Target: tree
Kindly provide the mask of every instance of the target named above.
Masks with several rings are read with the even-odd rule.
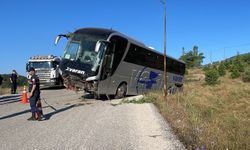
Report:
[[[250,82],[250,69],[248,70],[244,73],[242,78],[244,82]]]
[[[190,50],[190,51],[186,53],[184,48],[182,48],[182,56],[179,58],[182,60],[185,62],[186,62],[186,64],[187,68],[200,67],[202,62],[204,61],[202,60],[206,57],[202,56],[204,55],[203,53],[199,53],[198,50],[198,46],[195,45],[193,48],[193,50]]]
[[[231,76],[232,79],[238,78],[240,75],[240,73],[237,67],[237,65],[233,65],[232,67]]]
[[[247,63],[248,64],[250,64],[250,53],[246,54],[243,56],[243,61]]]
[[[236,70],[237,68],[239,72],[244,72],[245,71],[243,63],[240,57],[239,52],[237,52],[237,55],[233,63],[236,68]]]
[[[224,64],[224,63],[221,62],[218,68],[218,72],[220,76],[225,76],[226,74],[226,68]]]
[[[229,70],[231,69],[232,61],[226,59],[224,62],[225,67],[228,71]]]
[[[207,71],[211,69],[212,67],[212,65],[210,64],[206,64],[208,65],[204,65],[202,69],[202,70],[206,72]]]
[[[205,82],[209,85],[214,85],[220,82],[218,81],[219,77],[219,74],[217,70],[213,68],[214,69],[207,70],[205,74]]]

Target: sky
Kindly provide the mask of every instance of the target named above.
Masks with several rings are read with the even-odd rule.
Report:
[[[54,46],[54,40],[58,34],[72,32],[79,28],[90,27],[111,28],[142,42],[146,45],[154,48],[158,51],[163,53],[164,25],[163,27],[164,13],[164,9],[160,0],[1,0],[0,3],[0,65],[0,74],[9,73],[15,68],[19,74],[26,76],[25,66],[30,56],[39,55],[47,55],[52,54],[57,56],[61,56],[67,41],[61,40],[58,46]],[[177,59],[181,56],[183,46],[187,52],[192,49],[195,44],[199,47],[199,52],[204,53],[205,58],[203,64],[209,63],[212,61],[218,61],[236,55],[238,51],[240,54],[250,52],[250,0],[167,0],[167,54]]]

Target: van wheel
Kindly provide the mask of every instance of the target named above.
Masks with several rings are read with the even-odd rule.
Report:
[[[116,93],[115,98],[116,99],[124,98],[127,92],[127,84],[126,83],[122,83],[122,85],[121,83],[117,89]]]

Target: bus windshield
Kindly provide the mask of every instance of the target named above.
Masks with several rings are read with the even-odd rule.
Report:
[[[55,63],[47,61],[43,62],[30,62],[30,67],[32,67],[36,69],[41,69],[39,68],[46,69],[51,69],[51,68],[55,69],[56,67]]]
[[[99,63],[100,54],[97,54],[102,52],[95,52],[95,47],[98,40],[104,40],[106,36],[101,35],[87,34],[74,34],[71,39],[70,39],[64,52],[64,54],[63,58],[68,59],[74,61],[79,61],[85,64],[87,64],[91,66],[91,68],[95,66]]]

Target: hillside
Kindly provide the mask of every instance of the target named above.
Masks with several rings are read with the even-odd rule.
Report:
[[[187,149],[195,149],[204,147],[206,149],[250,149],[250,89],[250,53],[240,54],[220,62],[216,62],[200,67],[203,69],[189,69],[185,77],[184,90],[183,92],[168,96],[167,101],[164,100],[162,92],[156,93],[149,93],[147,96],[155,100],[154,102],[163,116],[171,125],[173,129],[185,145]],[[212,71],[215,72],[216,76],[219,77],[215,84],[207,85],[209,84],[205,74]]]
[[[247,62],[250,62],[250,51],[249,53],[241,54],[239,54],[239,57],[243,60]],[[234,59],[238,56],[234,56],[232,57],[231,57],[225,60],[225,61],[229,61]]]
[[[235,56],[233,56],[224,60],[220,61],[216,61],[211,64],[215,65],[219,65],[220,62],[224,62],[223,63],[227,62],[231,62],[237,58],[235,57],[238,57],[244,62],[249,64],[250,66],[250,51],[249,53],[241,54],[239,54]],[[208,64],[207,64],[202,67],[204,67],[210,65]]]
[[[250,96],[250,83],[241,81],[241,78],[231,79],[230,73],[223,77],[219,77],[220,83],[214,86],[205,85],[204,77],[204,71],[200,69],[191,69],[186,77],[187,79],[184,85],[184,90],[182,93],[178,93],[174,95],[169,95],[167,101],[164,100],[162,92],[156,93],[150,93],[146,96],[155,100],[155,104],[164,117],[171,125],[173,129],[185,145],[187,149],[194,149],[204,147],[207,149],[250,149]]]

